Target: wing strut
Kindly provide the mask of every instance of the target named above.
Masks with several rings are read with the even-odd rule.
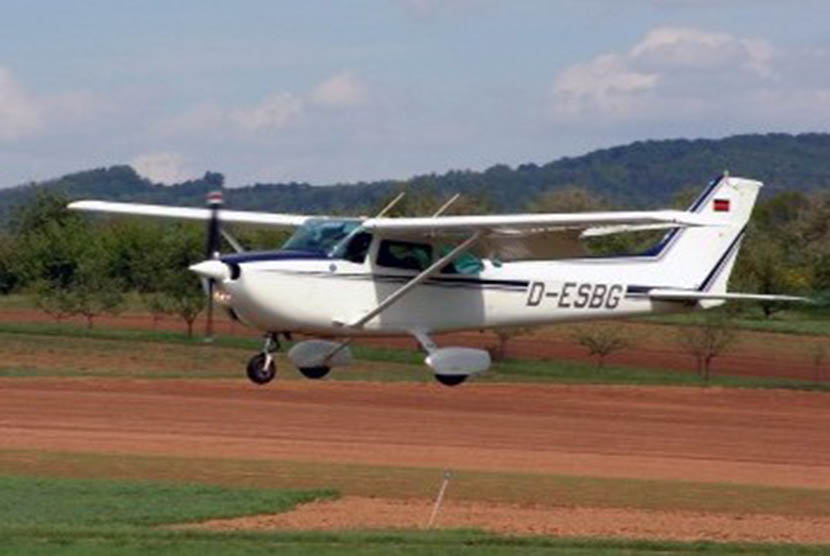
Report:
[[[460,253],[471,246],[480,238],[483,233],[482,231],[478,231],[435,262],[400,288],[391,294],[373,309],[352,323],[346,325],[351,328],[359,328],[392,305],[408,293],[416,286],[438,272],[445,265],[451,261]]]

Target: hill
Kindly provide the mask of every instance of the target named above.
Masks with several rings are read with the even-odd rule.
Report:
[[[620,206],[642,208],[666,205],[675,193],[687,187],[701,187],[714,176],[728,168],[732,174],[760,179],[766,183],[765,194],[783,191],[805,191],[830,187],[830,134],[816,133],[796,135],[778,134],[741,135],[720,139],[642,141],[589,153],[580,157],[563,158],[541,165],[530,163],[513,168],[500,163],[480,172],[465,170],[416,176],[406,182],[407,187],[445,197],[457,192],[485,200],[498,212],[522,210],[535,196],[548,190],[569,185],[584,187]],[[0,190],[0,222],[7,222],[15,207],[31,198],[37,188],[58,191],[73,199],[84,198],[201,206],[206,193],[222,183],[222,174],[207,172],[203,178],[171,186],[155,184],[140,176],[130,166],[114,166],[70,174],[54,180]],[[378,182],[313,186],[306,183],[258,184],[226,190],[228,207],[239,209],[315,213],[362,213],[376,206],[403,186],[400,181],[386,180]]]

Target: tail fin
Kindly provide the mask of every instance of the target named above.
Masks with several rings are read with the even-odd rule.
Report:
[[[688,211],[706,216],[717,225],[677,229],[667,234],[658,246],[662,260],[664,272],[662,281],[672,287],[712,293],[724,293],[737,255],[744,232],[762,184],[757,181],[725,175],[712,182],[691,206]]]

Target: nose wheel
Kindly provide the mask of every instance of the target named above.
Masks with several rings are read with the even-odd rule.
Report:
[[[250,380],[255,383],[261,385],[265,384],[273,380],[276,374],[276,365],[270,354],[260,353],[251,358],[247,365],[247,375]]]
[[[272,354],[279,350],[279,343],[276,334],[272,333],[267,335],[263,351],[250,359],[246,368],[247,375],[250,380],[256,384],[261,385],[265,384],[273,380],[276,375],[277,368]]]

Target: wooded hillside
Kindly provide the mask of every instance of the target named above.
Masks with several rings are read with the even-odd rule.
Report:
[[[643,208],[667,205],[676,193],[687,188],[701,188],[713,177],[727,169],[733,174],[765,181],[764,196],[784,191],[810,191],[830,187],[830,134],[769,134],[735,136],[718,140],[678,140],[644,141],[592,152],[583,156],[561,159],[541,165],[530,163],[513,168],[499,163],[482,172],[462,170],[416,176],[403,182],[393,180],[352,184],[332,184],[322,187],[303,183],[257,184],[227,190],[226,199],[229,208],[312,213],[366,213],[401,188],[412,188],[420,193],[445,198],[457,192],[480,200],[495,213],[522,210],[542,193],[569,186],[581,187],[617,206]],[[0,189],[0,222],[7,222],[15,208],[33,198],[35,188],[45,188],[62,194],[71,199],[88,198],[202,206],[206,193],[222,183],[222,174],[207,172],[203,178],[171,186],[155,184],[139,176],[130,166],[115,166],[70,174],[44,183]]]

